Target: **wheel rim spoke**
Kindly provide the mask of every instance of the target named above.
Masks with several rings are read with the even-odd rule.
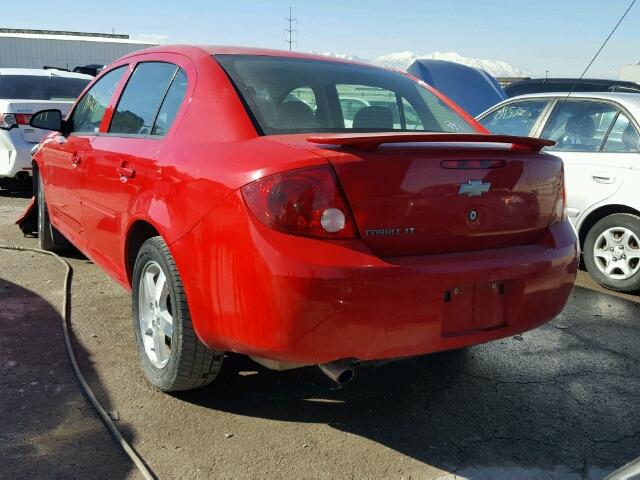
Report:
[[[164,340],[164,336],[158,327],[153,330],[153,346],[156,359],[157,362],[160,363],[164,360],[165,355],[165,351],[166,346]]]
[[[610,275],[613,273],[617,266],[614,262],[609,262],[606,267],[605,269],[605,273],[608,275]]]
[[[164,272],[160,269],[155,285],[155,289],[153,297],[155,301],[159,303],[163,299],[165,298],[168,293],[168,288]]]
[[[173,333],[173,319],[171,315],[168,310],[161,310],[159,318],[160,329],[167,338],[172,339]]]

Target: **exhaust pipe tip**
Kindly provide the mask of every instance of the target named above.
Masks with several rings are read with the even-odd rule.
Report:
[[[321,371],[329,378],[337,384],[343,385],[351,381],[355,375],[355,371],[352,366],[352,362],[346,361],[337,361],[318,365]]]

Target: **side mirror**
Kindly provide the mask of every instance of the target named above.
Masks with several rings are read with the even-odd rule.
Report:
[[[36,128],[61,132],[63,129],[62,111],[55,109],[49,109],[40,111],[32,115],[30,120],[29,125]]]

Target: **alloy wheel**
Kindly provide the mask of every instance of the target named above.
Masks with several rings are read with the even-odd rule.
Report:
[[[140,277],[138,313],[140,330],[145,352],[152,364],[157,368],[162,368],[168,363],[171,353],[174,320],[171,298],[165,273],[157,262],[149,261],[145,266]]]
[[[640,269],[640,241],[637,235],[630,229],[623,227],[613,227],[602,232],[598,237],[594,245],[593,252],[596,265],[601,272],[610,278],[616,280],[625,280],[636,274]]]

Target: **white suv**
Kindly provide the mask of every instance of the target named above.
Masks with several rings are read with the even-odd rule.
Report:
[[[78,96],[93,77],[87,75],[57,70],[47,70],[12,68],[0,68],[0,187],[29,186],[31,173],[31,150],[47,132],[30,126],[29,122],[31,114],[44,109],[60,109],[65,115]]]
[[[566,92],[531,94],[510,98],[476,117],[490,132],[546,138],[557,142],[556,146],[546,149],[564,160],[568,211],[569,217],[578,231],[584,262],[589,272],[597,282],[613,290],[628,292],[640,291],[640,93],[575,93],[568,97]]]

